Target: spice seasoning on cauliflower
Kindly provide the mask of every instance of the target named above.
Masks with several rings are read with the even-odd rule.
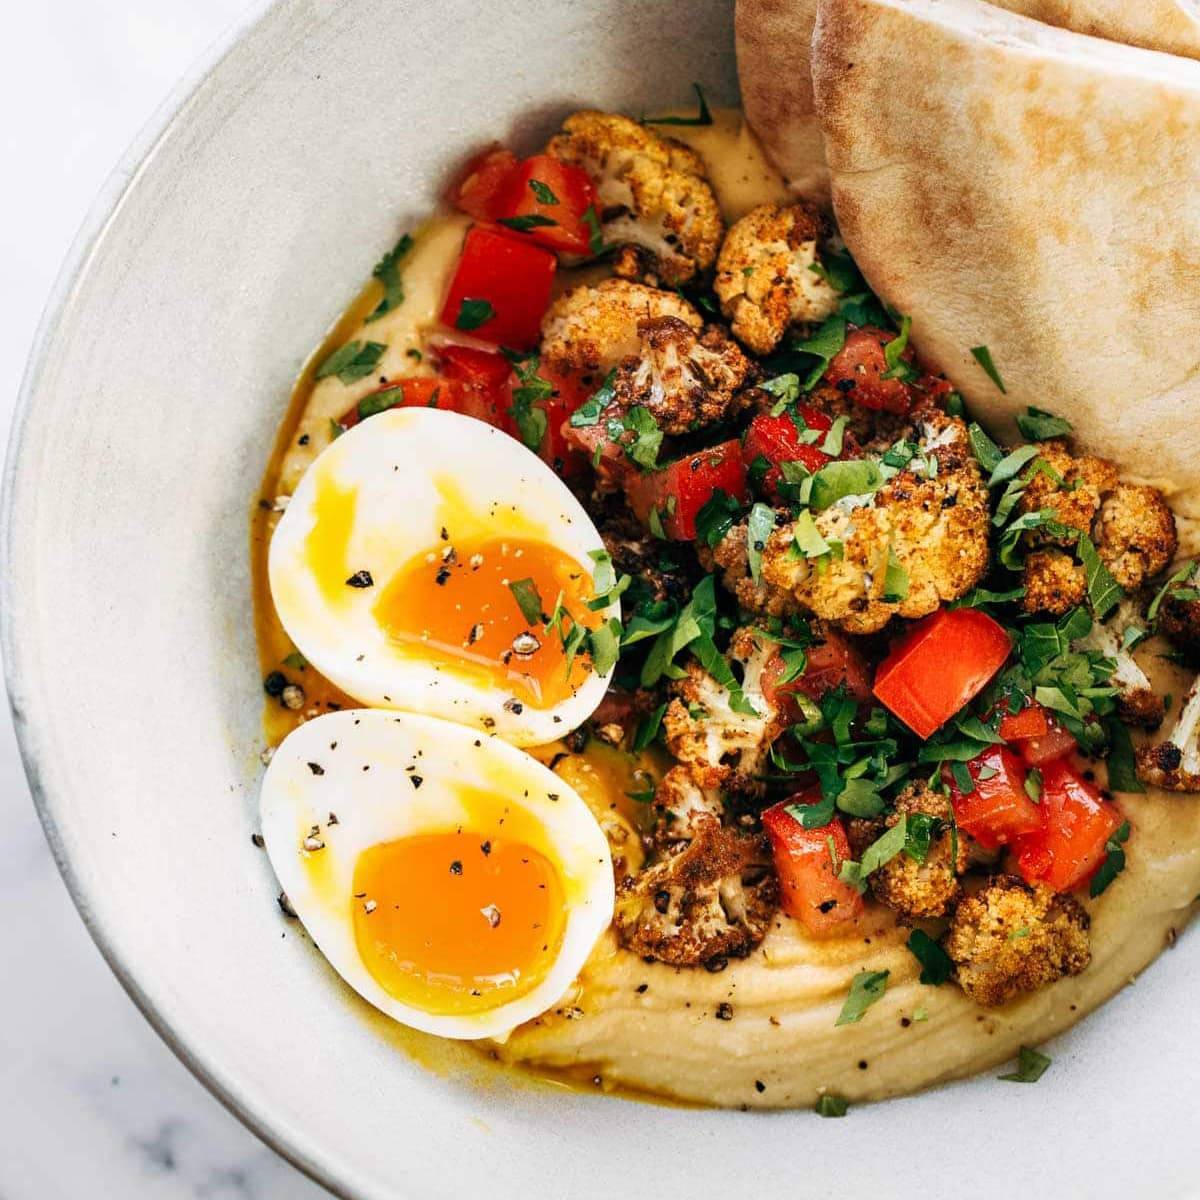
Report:
[[[618,247],[612,269],[620,277],[673,286],[684,285],[713,265],[724,231],[724,224],[701,157],[683,143],[661,136],[625,116],[583,110],[570,116],[546,148],[550,156],[588,171],[597,188],[601,237],[607,245]]]
[[[985,1007],[995,1007],[1085,969],[1090,961],[1089,916],[1072,896],[1057,894],[1043,886],[1032,887],[1011,876],[996,876],[982,890],[959,903],[942,944],[955,965],[954,978],[972,1000]]]
[[[838,294],[815,269],[820,266],[819,243],[823,230],[816,210],[805,202],[786,206],[767,204],[753,209],[733,225],[726,236],[718,258],[714,289],[734,335],[753,353],[768,354],[774,350],[790,326],[802,322],[819,322],[837,309]]]
[[[854,634],[880,631],[894,615],[913,619],[933,613],[940,604],[959,599],[980,581],[988,566],[989,515],[986,489],[968,442],[966,425],[959,419],[931,410],[923,413],[914,435],[919,455],[868,496],[848,496],[810,517],[827,551],[810,557],[797,549],[799,526],[791,522],[773,532],[762,554],[762,578],[769,587],[791,593],[800,607]],[[889,568],[894,562],[907,580],[904,595],[889,594]]]
[[[1089,455],[1074,456],[1062,438],[1041,443],[1036,464],[1028,483],[1016,506],[1019,514],[1053,513],[1053,524],[1040,525],[1022,535],[1033,549],[1026,559],[1024,610],[1061,615],[1081,603],[1087,592],[1087,574],[1075,551],[1081,534],[1090,537],[1100,560],[1126,592],[1135,591],[1169,564],[1177,549],[1176,521],[1160,490],[1149,486],[1124,482],[1111,462]]]

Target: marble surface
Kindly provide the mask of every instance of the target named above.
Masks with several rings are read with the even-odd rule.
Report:
[[[66,893],[34,815],[5,705],[0,721],[0,906],[3,913],[3,985],[0,989],[0,1196],[5,1200],[185,1200],[316,1200],[328,1196],[252,1136],[197,1083],[134,1008],[98,954]],[[0,197],[0,428],[7,430],[27,351],[58,266],[95,193],[134,136],[186,70],[246,7],[246,0],[41,0],[5,8],[7,58],[0,76],[0,142],[8,169]]]

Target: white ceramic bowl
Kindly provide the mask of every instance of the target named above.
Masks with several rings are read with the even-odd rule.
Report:
[[[1190,1014],[1200,977],[1193,952],[1170,953],[1140,982],[1054,1047],[1055,1067],[1034,1089],[983,1079],[824,1121],[807,1112],[766,1116],[648,1106],[597,1095],[514,1086],[463,1060],[436,1074],[419,1065],[350,995],[299,931],[280,916],[267,857],[251,845],[259,770],[261,694],[249,612],[248,512],[292,381],[302,361],[405,223],[433,204],[442,175],[469,150],[492,137],[531,146],[578,104],[639,110],[686,102],[691,80],[703,81],[715,103],[735,100],[730,3],[605,0],[583,3],[282,0],[245,28],[161,120],[111,183],[66,267],[31,363],[6,473],[3,632],[11,695],[31,784],[58,860],[91,932],[138,1005],[192,1069],[264,1138],[342,1196],[358,1197],[694,1195],[767,1195],[1195,1195],[1192,1138],[1200,1105],[1200,1035]]]

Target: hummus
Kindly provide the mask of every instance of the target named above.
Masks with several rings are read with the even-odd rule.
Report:
[[[1132,826],[1127,868],[1098,901],[1083,900],[1092,918],[1092,962],[1085,971],[999,1009],[981,1009],[953,985],[926,986],[891,912],[873,903],[846,933],[817,940],[781,912],[757,951],[715,973],[648,962],[620,947],[612,930],[604,935],[573,987],[554,1009],[519,1028],[488,1052],[505,1063],[597,1079],[603,1085],[683,1102],[752,1108],[809,1106],[825,1092],[853,1101],[881,1099],[985,1070],[1062,1031],[1136,977],[1188,921],[1200,888],[1200,797],[1151,792],[1118,798]],[[329,345],[360,337],[388,343],[375,373],[348,386],[331,377],[315,383],[312,370],[328,350],[322,346],[302,376],[268,472],[253,534],[259,643],[264,669],[273,669],[292,648],[272,609],[265,583],[265,552],[280,508],[314,457],[330,442],[331,423],[386,378],[429,373],[419,356],[423,333],[432,328],[468,220],[443,215],[420,230],[404,265],[405,300],[371,325],[363,320],[380,296],[374,283],[331,332]],[[670,131],[701,153],[728,221],[759,203],[788,200],[788,193],[736,112],[723,112],[711,127],[676,127]],[[540,751],[591,805],[614,848],[635,870],[641,855],[637,805],[625,797],[635,763],[602,747],[577,756],[558,745]],[[304,714],[352,702],[307,668],[303,711],[268,706],[268,737],[278,742]],[[856,1025],[835,1026],[853,976],[862,970],[889,971],[887,991]],[[1162,657],[1163,645],[1151,640],[1136,655],[1158,690],[1179,697],[1191,681]],[[587,273],[564,271],[559,288],[587,279]],[[657,776],[662,765],[650,757],[637,765]]]

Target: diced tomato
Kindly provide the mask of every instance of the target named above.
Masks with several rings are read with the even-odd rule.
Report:
[[[1077,748],[1076,738],[1058,723],[1051,714],[1047,718],[1048,727],[1045,734],[1029,738],[1018,743],[1017,748],[1027,765],[1039,767],[1070,754]]]
[[[416,377],[394,381],[366,396],[340,417],[337,423],[342,429],[349,429],[368,417],[395,407],[431,407],[447,411],[464,412],[470,406],[462,388],[455,382],[436,377]],[[466,415],[476,415],[473,411]]]
[[[1016,839],[1015,848],[1017,868],[1028,883],[1042,882],[1060,892],[1072,890],[1088,879],[1104,859],[1106,842],[1124,821],[1120,811],[1102,796],[1097,788],[1080,776],[1066,760],[1059,758],[1042,767],[1041,824],[1038,830]]]
[[[648,522],[652,510],[657,512],[665,534],[672,540],[693,540],[696,535],[696,515],[717,489],[743,502],[748,499],[746,475],[740,444],[735,438],[656,470],[629,475],[624,482],[631,507],[641,520]]]
[[[441,312],[441,321],[449,327],[460,329],[489,342],[522,350],[531,349],[538,340],[541,320],[547,308],[557,261],[553,254],[514,235],[474,226],[466,236],[464,247]]]
[[[776,651],[764,664],[760,680],[764,697],[769,704],[783,703],[792,718],[797,719],[800,712],[793,698],[797,692],[817,701],[828,692],[845,683],[848,694],[861,704],[870,697],[870,682],[865,658],[849,639],[830,630],[805,650],[807,664],[804,673],[794,680],[782,685],[776,683],[784,671],[783,657]]]
[[[970,792],[963,793],[948,770],[944,775],[949,784],[956,824],[989,851],[1040,828],[1041,816],[1039,808],[1025,790],[1026,768],[1017,755],[1007,747],[993,746],[965,765],[974,785]]]
[[[585,212],[596,204],[596,190],[589,175],[581,168],[563,163],[547,155],[536,155],[519,163],[508,178],[495,219],[554,251],[573,254],[588,254],[592,232],[584,219]]]
[[[1000,720],[997,731],[1000,737],[1007,742],[1014,742],[1045,735],[1049,728],[1046,709],[1038,703],[1031,701],[1016,713],[1007,712]]]
[[[943,609],[920,621],[898,642],[878,668],[873,689],[877,698],[922,739],[926,739],[977,695],[1002,666],[1012,648],[1007,632],[995,620],[977,609],[963,608],[954,610]]]
[[[847,393],[859,407],[872,410],[881,410],[902,415],[911,409],[914,397],[911,388],[900,378],[883,378],[890,370],[886,361],[884,348],[896,335],[875,327],[866,326],[849,330],[843,347],[830,362],[824,375],[828,383]],[[900,357],[903,362],[910,364],[914,356],[911,348],[906,347]]]
[[[511,433],[513,429],[509,416],[511,366],[507,359],[497,352],[459,345],[447,344],[437,350],[443,377],[459,386],[461,398],[456,409]]]
[[[821,798],[818,790],[799,794],[766,810],[762,815],[762,822],[770,840],[779,881],[782,908],[791,916],[800,920],[811,933],[825,933],[858,916],[863,910],[863,897],[856,889],[838,879],[838,867],[833,860],[835,854],[838,864],[851,857],[848,839],[840,818],[836,817],[824,827],[808,830],[786,810],[788,805],[814,803]]]
[[[811,472],[818,470],[832,458],[819,448],[819,444],[803,442],[796,422],[789,413],[777,415],[761,414],[753,419],[746,431],[743,443],[743,458],[748,471],[761,456],[769,465],[762,481],[762,492],[774,500],[780,499],[777,489],[782,474],[780,464],[784,462],[798,462]],[[824,433],[832,427],[832,420],[821,410],[801,404],[797,409],[808,428]]]
[[[517,164],[516,156],[510,151],[499,147],[491,147],[472,158],[462,174],[450,190],[448,199],[453,206],[482,222],[494,221],[503,214],[501,204],[509,192]]]
[[[550,382],[555,392],[548,400],[535,402],[547,415],[547,429],[539,454],[563,478],[573,478],[587,467],[588,459],[565,434],[564,429],[570,417],[590,396],[592,389],[575,374],[541,365],[538,372],[540,377]]]

